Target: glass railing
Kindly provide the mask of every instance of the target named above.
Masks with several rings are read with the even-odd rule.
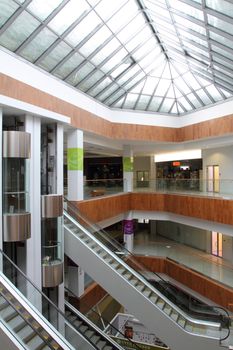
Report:
[[[30,303],[29,307],[33,307],[35,311],[39,312],[39,318],[41,314],[44,316],[44,321],[51,330],[52,334],[55,330],[59,331],[55,334],[59,337],[61,336],[65,338],[63,341],[68,340],[67,348],[77,348],[77,344],[83,343],[83,338],[85,338],[93,347],[97,349],[95,343],[90,340],[79,328],[76,324],[68,319],[63,311],[62,311],[39,289],[9,258],[1,249],[0,252],[0,258],[2,262],[3,270],[4,274],[7,278]],[[52,324],[54,328],[50,328]],[[70,343],[73,346],[69,346]]]
[[[123,191],[123,187],[124,181],[121,177],[120,179],[105,179],[87,180],[85,181],[84,190],[84,199],[91,198],[99,196],[108,195],[119,193]]]
[[[89,310],[85,313],[85,317],[83,317],[83,319],[87,318],[98,327],[101,331],[111,337],[112,336],[116,336],[116,335],[123,339],[127,340],[129,348],[134,349],[134,348],[139,350],[144,348],[140,347],[140,345],[133,342],[127,335],[122,332],[122,329],[118,329],[116,326],[111,324],[101,313],[99,308],[92,307],[86,303],[82,300],[82,306],[86,309],[84,310]],[[71,291],[66,287],[65,288],[66,294],[66,298],[71,305],[76,309],[77,301],[77,296]],[[76,315],[78,317],[79,317],[79,313],[78,315],[79,310],[77,308]],[[114,341],[117,341],[116,337]],[[107,332],[104,331],[107,329]],[[68,308],[69,310],[69,305]]]
[[[174,304],[180,308],[185,309],[185,313],[196,319],[220,323],[222,328],[227,330],[221,338],[221,340],[226,339],[230,333],[230,318],[227,310],[220,308],[216,308],[209,306],[207,313],[205,306],[199,305],[194,317],[194,313],[189,304],[186,303],[185,298],[180,295],[178,297],[177,293],[171,287],[168,294],[168,291],[167,281],[163,279],[160,275],[150,270],[137,260],[136,256],[126,249],[126,247],[115,240],[104,230],[97,225],[90,222],[78,209],[74,203],[68,202],[65,198],[65,204],[68,214],[76,220],[91,234],[109,249],[125,262],[158,290],[168,299]],[[159,281],[159,287],[157,288],[151,281]]]
[[[233,179],[226,179],[216,180],[212,181],[207,179],[194,179],[172,178],[159,178],[155,179],[151,179],[147,181],[134,181],[134,191],[153,192],[153,191],[160,192],[188,192],[194,194],[212,196],[229,196],[233,195]]]

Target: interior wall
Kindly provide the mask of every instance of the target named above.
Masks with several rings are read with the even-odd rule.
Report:
[[[210,241],[210,231],[205,230],[173,222],[169,221],[157,221],[156,230],[157,230],[157,234],[185,245],[205,251],[209,251]]]
[[[212,165],[219,165],[220,181],[220,192],[223,193],[232,193],[233,183],[233,146],[229,146],[227,147],[223,147],[211,149],[203,149],[202,153],[203,161],[203,178],[206,179],[206,170],[207,166]]]
[[[232,263],[233,261],[233,238],[229,236],[223,235],[223,259],[224,259]]]

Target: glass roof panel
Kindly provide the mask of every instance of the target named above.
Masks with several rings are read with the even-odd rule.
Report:
[[[115,51],[115,50],[120,49],[120,45],[119,41],[115,38],[114,38],[107,44],[91,58],[92,63],[96,65],[98,65],[102,62]],[[127,51],[125,51],[125,56],[127,53]]]
[[[163,99],[164,98],[158,97],[153,97],[148,107],[148,110],[151,111],[158,111],[159,108]]]
[[[63,42],[61,42],[43,59],[39,65],[43,68],[49,71],[53,69],[61,60],[69,54],[71,50],[72,50],[70,46]]]
[[[1,0],[0,3],[0,15],[1,13],[0,20],[0,28],[11,16],[19,7],[14,1],[10,0]]]
[[[28,5],[27,9],[39,19],[43,21],[44,20],[61,4],[62,0],[46,0],[43,5],[42,7],[41,4],[41,0],[34,0]]]
[[[101,71],[97,71],[92,74],[91,74],[89,78],[84,80],[79,84],[79,88],[83,91],[86,91],[93,86],[96,82],[97,81],[104,77],[104,75]]]
[[[232,24],[222,20],[221,19],[208,14],[207,13],[208,23],[208,24],[216,28],[220,29],[220,30],[230,34],[233,35],[233,22]]]
[[[139,10],[135,2],[129,1],[113,16],[113,17],[108,20],[107,24],[109,28],[115,32],[119,30],[123,26],[128,24],[129,28],[132,24],[135,28],[137,28],[137,24],[139,26],[146,22],[145,21],[144,17],[140,14],[139,15]],[[129,23],[134,17],[133,24]]]
[[[93,12],[92,12],[87,16],[72,30],[68,36],[66,36],[66,41],[72,45],[75,46],[85,38],[88,34],[89,33],[93,31],[97,26],[101,24],[101,21],[99,17]],[[88,31],[87,29],[88,27]]]
[[[125,101],[124,104],[123,108],[132,109],[133,109],[135,105],[138,98],[138,95],[130,93],[128,93]]]
[[[215,101],[221,101],[223,98],[217,89],[212,83],[211,85],[207,86],[206,89]]]
[[[178,0],[169,0],[169,5],[173,8],[179,11],[183,10],[182,11],[182,12],[190,16],[203,21],[204,20],[204,16],[203,12],[197,9],[196,8]]]
[[[85,0],[70,0],[62,10],[55,16],[53,20],[50,21],[49,26],[53,30],[60,35],[76,20],[82,16],[85,11],[87,11],[90,7]],[[69,21],[67,21],[67,18],[69,18]]]
[[[166,98],[165,98],[161,106],[160,107],[159,111],[163,113],[168,113],[173,105],[175,101],[174,99]]]
[[[71,74],[67,80],[67,82],[74,86],[76,85],[90,73],[95,68],[91,63],[87,62],[86,64],[81,67],[78,71],[76,71],[72,74]]]
[[[204,26],[202,26],[190,21],[189,20],[182,17],[174,14],[173,17],[176,23],[181,24],[184,28],[191,29],[193,31],[203,35],[206,35],[206,30]]]
[[[233,95],[233,21],[229,18],[233,16],[233,0],[155,0],[123,0],[116,1],[102,0],[51,0],[45,1],[33,0],[26,3],[22,0],[0,0],[0,44],[54,75],[109,106],[175,114],[184,113],[220,101]]]
[[[221,55],[226,57],[230,59],[231,60],[233,56],[233,51],[231,52],[223,49],[217,46],[216,47],[213,43],[213,45],[211,45],[213,51],[220,54]]]
[[[135,107],[135,108],[140,110],[144,110],[146,109],[149,102],[151,98],[150,96],[145,95],[141,95],[139,98],[139,99]]]
[[[199,102],[201,101],[196,97],[197,96],[193,94],[195,93],[191,93],[187,95],[188,100],[196,107],[194,108],[199,108],[203,106],[203,103]]]
[[[206,4],[206,6],[210,8],[228,16],[229,16],[233,17],[233,3],[227,2],[229,1],[221,0],[205,0]]]
[[[107,20],[110,17],[125,3],[126,3],[127,0],[119,0],[115,1],[103,0],[96,6],[95,10],[100,16],[103,20]]]
[[[41,23],[28,13],[25,11],[20,14],[12,24],[5,30],[1,36],[0,34],[0,44],[13,51],[15,51],[24,41],[39,25]]]
[[[34,62],[39,56],[45,52],[45,50],[49,48],[50,46],[58,37],[47,28],[45,27],[25,48],[21,51],[20,55],[32,62]]]
[[[210,39],[212,39],[219,43],[224,45],[228,47],[233,49],[233,40],[231,40],[222,35],[217,35],[219,34],[212,32],[210,29]]]
[[[99,47],[100,47],[103,42],[110,37],[111,37],[111,32],[108,28],[104,26],[93,35],[80,49],[80,53],[87,57]]]
[[[67,76],[80,64],[84,61],[84,57],[77,53],[74,53],[65,63],[58,67],[54,70],[54,74],[62,79],[63,79]]]

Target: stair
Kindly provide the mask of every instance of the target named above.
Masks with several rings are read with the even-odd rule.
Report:
[[[72,324],[77,325],[77,329],[83,336],[88,338],[89,342],[93,344],[97,349],[104,350],[112,350],[116,349],[123,350],[120,345],[116,343],[104,333],[98,329],[95,325],[77,310],[69,303],[65,300],[65,313],[67,318]]]
[[[144,277],[134,270],[123,260],[100,241],[95,236],[88,232],[87,227],[83,228],[64,210],[65,246],[65,254],[73,260],[77,264],[82,266],[85,271],[117,300],[141,321],[151,332],[156,333],[160,339],[174,350],[184,348],[184,344],[191,350],[201,349],[210,350],[220,349],[221,345],[220,341],[222,334],[220,323],[200,320],[191,318],[169,300],[159,291],[147,281]]]
[[[8,290],[0,281],[0,320],[6,327],[10,332],[14,334],[15,338],[23,345],[28,349],[33,350],[46,350],[51,349],[62,350],[62,348],[52,337],[48,332],[43,329],[43,328],[19,302]]]

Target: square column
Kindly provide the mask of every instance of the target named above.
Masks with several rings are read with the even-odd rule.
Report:
[[[26,241],[26,274],[36,285],[40,289],[42,289],[41,264],[41,175],[41,122],[40,118],[27,115],[25,118],[25,131],[31,133],[31,147],[30,170],[30,185],[29,183],[31,222],[31,238]],[[28,298],[39,310],[41,306],[41,301],[38,295],[35,295],[29,284],[28,289]]]
[[[68,181],[68,200],[73,201],[83,200],[84,183],[83,178],[83,156],[84,152],[83,147],[83,131],[79,130],[75,130],[68,133],[67,144],[67,159]]]
[[[84,156],[83,143],[83,131],[79,130],[74,130],[68,133],[67,142],[67,159],[68,181],[68,200],[72,201],[76,201],[83,200],[84,194],[83,168],[83,160]],[[75,266],[68,266],[68,285],[72,292],[79,297],[84,293],[84,272],[81,267]]]
[[[125,145],[123,149],[123,170],[124,188],[124,192],[132,192],[133,190],[133,163],[134,161],[133,156],[133,152],[130,145]]]

